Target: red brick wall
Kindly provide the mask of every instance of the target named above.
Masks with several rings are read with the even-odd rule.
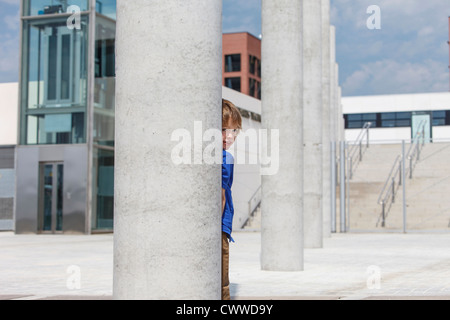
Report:
[[[222,83],[225,84],[225,78],[232,77],[241,77],[241,92],[249,95],[249,77],[253,78],[260,83],[261,79],[258,76],[250,74],[249,69],[249,55],[255,56],[261,61],[261,40],[245,32],[241,33],[235,33],[223,34],[223,44],[222,65],[223,69],[222,76]],[[241,70],[238,72],[225,72],[225,56],[231,54],[241,54]]]

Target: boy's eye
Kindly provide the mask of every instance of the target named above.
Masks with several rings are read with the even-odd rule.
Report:
[[[239,133],[239,129],[224,129],[226,128],[222,129],[222,133],[232,133],[234,135],[238,135]]]

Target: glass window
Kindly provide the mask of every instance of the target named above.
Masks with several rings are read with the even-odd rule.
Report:
[[[62,13],[66,13],[69,6],[74,5],[78,6],[80,9],[80,11],[87,11],[89,7],[89,0],[71,0],[70,3],[66,0],[24,0],[24,9],[23,16],[34,16],[48,14]]]
[[[371,127],[376,127],[377,123],[377,114],[375,113],[365,113],[363,114],[350,114],[344,115],[346,128],[363,128],[366,123],[369,122],[371,123]]]
[[[444,110],[440,110],[442,111],[433,111],[432,114],[432,125],[435,126],[441,126],[446,125],[446,113],[448,113]]]
[[[411,125],[411,121],[409,120],[407,120],[397,119],[395,123],[395,126],[398,127],[409,127]]]
[[[114,151],[110,150],[106,150],[98,148],[94,148],[93,171],[93,189],[92,227],[93,230],[113,230],[114,197]]]
[[[241,78],[239,77],[236,77],[232,78],[225,78],[225,86],[232,89],[240,92],[241,90]]]
[[[411,126],[411,112],[393,112],[391,113],[381,113],[381,126],[384,127],[406,127]]]
[[[85,113],[67,113],[65,114],[50,114],[28,115],[27,118],[27,131],[26,144],[76,144],[85,142]]]
[[[411,118],[411,114],[413,113],[409,112],[397,112],[396,115],[396,119],[399,120],[410,120]]]
[[[382,113],[381,115],[381,119],[384,120],[395,120],[396,118],[396,113]]]
[[[256,80],[255,80],[251,78],[249,78],[249,95],[253,97],[255,96],[256,88]]]
[[[65,18],[57,17],[50,19],[26,20],[23,27],[22,62],[22,119],[21,143],[34,144],[85,143],[85,114],[87,103],[87,68],[88,16],[82,16],[80,23],[81,29],[69,29]],[[54,124],[59,123],[59,127]]]
[[[28,77],[27,81],[28,97],[27,109],[31,109],[86,106],[87,85],[87,16],[81,22],[81,29],[68,29],[65,20],[51,21],[46,21],[25,22],[26,28],[25,32],[28,36],[28,42],[24,42],[23,53],[25,57]]]
[[[261,83],[258,81],[256,81],[257,85],[257,99],[261,99]]]
[[[362,114],[362,120],[363,120],[367,122],[375,122],[377,118],[377,117],[376,113],[369,113],[367,114]]]
[[[351,129],[356,128],[362,128],[363,126],[362,122],[358,121],[351,121],[353,122],[348,122],[348,124],[347,128]]]
[[[348,114],[347,117],[349,122],[352,121],[358,121],[362,120],[362,114]]]
[[[251,55],[249,55],[249,72],[254,75],[256,73],[257,65],[257,58]]]
[[[261,77],[261,60],[258,59],[257,62],[257,75],[260,79]]]
[[[385,120],[383,121],[382,122],[382,127],[395,127],[395,120]]]
[[[241,55],[239,54],[234,54],[230,55],[226,55],[225,58],[225,72],[236,72],[241,70]]]
[[[96,26],[95,53],[95,82],[94,105],[94,120],[93,133],[94,143],[111,146],[114,146],[114,119],[115,97],[115,22],[97,15]]]
[[[116,20],[116,0],[96,0],[96,12],[97,12],[110,18]]]

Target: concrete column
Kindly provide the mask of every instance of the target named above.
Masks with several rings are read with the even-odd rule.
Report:
[[[221,164],[206,164],[202,161],[203,133],[210,128],[221,129],[221,87],[222,0],[167,1],[163,0],[118,0],[117,5],[116,76],[115,201],[113,296],[117,299],[221,299]],[[182,154],[173,152],[180,143],[187,145]],[[221,140],[213,145],[221,152]],[[177,164],[180,156],[184,156],[182,164]]]
[[[302,1],[292,0],[262,0],[262,129],[267,129],[269,134],[275,129],[279,134],[279,164],[278,171],[274,174],[262,176],[261,231],[261,266],[263,270],[284,271],[298,271],[303,270],[303,226],[302,219],[303,165],[302,96]],[[263,152],[269,155],[276,150],[274,143],[263,145]]]
[[[335,157],[337,161],[337,157],[339,148],[339,140],[337,137],[336,132],[337,120],[335,116],[336,104],[336,89],[337,85],[335,79],[336,79],[335,74],[336,70],[334,66],[335,66],[336,57],[335,44],[335,26],[330,25],[330,95],[329,112],[328,116],[329,118],[329,122],[330,140],[335,145],[334,153],[331,153],[331,157]],[[334,214],[334,217],[332,217],[332,227],[336,228],[336,220],[337,204],[336,199],[338,195],[336,193],[336,188],[330,188],[330,193],[333,189],[335,193],[331,197],[332,201],[330,205],[331,209]],[[336,175],[332,178],[337,178],[339,174],[336,167],[331,170]],[[334,163],[331,160],[330,163]],[[334,233],[337,230],[333,230]]]
[[[323,225],[323,237],[331,237],[331,154],[330,115],[330,0],[321,0],[322,10],[322,94],[322,103],[323,107],[322,114],[322,136],[322,168],[323,166],[322,175],[323,186],[322,197]]]
[[[330,25],[330,30],[330,107],[331,109],[329,114],[330,120],[330,137],[331,141],[338,141],[337,133],[336,135],[337,130],[336,108],[336,96],[337,98],[336,89],[337,85],[336,80],[336,70],[335,66],[336,62],[335,35],[335,26]]]
[[[304,148],[303,152],[304,158],[304,176],[303,197],[304,207],[303,211],[304,225],[304,248],[318,248],[322,247],[323,220],[322,203],[322,173],[323,169],[322,164],[322,120],[323,116],[322,93],[322,38],[321,1],[313,0],[303,0],[303,85],[304,89],[303,96],[303,120]]]
[[[343,113],[342,96],[342,87],[338,85],[337,102],[338,100],[338,120],[340,125],[339,129],[339,133],[341,140],[345,141],[345,122]]]
[[[335,91],[336,89],[335,98],[335,107],[336,127],[336,136],[338,140],[343,141],[345,140],[342,135],[342,122],[340,96],[339,75],[339,66],[336,62],[335,65]]]

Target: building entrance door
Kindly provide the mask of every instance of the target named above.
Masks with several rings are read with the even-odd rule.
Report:
[[[39,226],[38,227],[40,233],[62,233],[63,229],[63,172],[64,167],[63,163],[56,162],[54,163],[40,163],[39,168],[39,196],[38,219]]]
[[[420,131],[419,134],[423,135],[420,140],[421,142],[423,138],[425,143],[429,143],[432,136],[431,131],[431,115],[428,113],[414,113],[412,114],[411,129],[411,137],[413,140],[418,131]]]

